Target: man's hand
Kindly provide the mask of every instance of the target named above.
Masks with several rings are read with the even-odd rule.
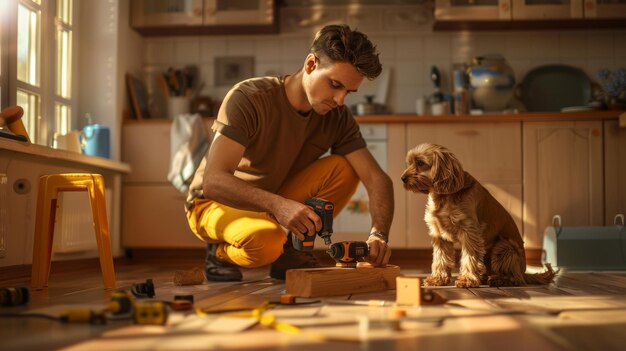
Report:
[[[369,255],[366,259],[366,261],[377,267],[382,267],[386,266],[389,260],[391,253],[391,249],[382,239],[375,236],[370,236],[367,241],[369,248]]]
[[[297,236],[299,240],[303,241],[306,235],[310,236],[315,235],[318,231],[322,229],[322,222],[318,215],[307,205],[288,199],[283,199],[273,211],[273,215],[279,223]]]

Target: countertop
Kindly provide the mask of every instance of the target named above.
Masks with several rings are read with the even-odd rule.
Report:
[[[99,157],[89,156],[64,150],[55,149],[45,146],[3,138],[0,138],[0,150],[4,150],[43,158],[69,162],[77,164],[84,165],[120,173],[130,173],[131,169],[130,165],[126,163]]]
[[[355,116],[356,121],[360,123],[427,123],[438,122],[447,123],[470,122],[498,122],[521,121],[553,121],[566,120],[570,121],[583,120],[612,120],[619,119],[621,127],[626,127],[626,111],[614,110],[608,111],[566,112],[532,113],[502,114],[466,115],[442,115],[438,116],[430,115],[403,115],[399,114],[379,115]],[[150,124],[171,123],[173,119],[165,118],[148,119],[138,120],[128,119],[124,120],[124,124]]]
[[[610,111],[572,112],[538,113],[498,114],[470,115],[441,115],[437,116],[429,115],[379,115],[355,116],[356,121],[360,123],[427,123],[440,122],[444,123],[473,122],[499,122],[522,121],[554,121],[565,120],[569,121],[596,120],[612,120],[619,119],[621,127],[626,125],[626,111],[612,110]]]

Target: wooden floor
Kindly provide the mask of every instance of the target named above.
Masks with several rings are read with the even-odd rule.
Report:
[[[483,350],[626,350],[626,272],[563,272],[554,285],[517,288],[493,288],[459,289],[451,287],[438,288],[435,292],[449,300],[445,305],[406,308],[406,317],[394,320],[389,317],[394,309],[395,291],[389,291],[323,299],[321,303],[298,306],[277,306],[264,312],[264,316],[275,316],[281,330],[259,324],[256,318],[242,316],[247,310],[235,316],[224,314],[201,316],[191,312],[171,312],[166,326],[133,325],[130,320],[113,320],[104,325],[67,324],[40,318],[0,318],[0,350],[39,350],[56,349],[79,350],[194,350],[199,349],[250,350]],[[172,262],[154,261],[125,261],[116,264],[118,288],[129,289],[131,285],[152,278],[156,287],[156,299],[170,301],[176,294],[194,294],[196,308],[251,308],[264,302],[277,300],[284,291],[285,283],[269,278],[267,268],[244,270],[244,281],[236,283],[205,283],[197,286],[177,287],[172,283],[173,271],[195,267],[198,261]],[[31,301],[27,307],[0,308],[0,313],[47,313],[53,315],[77,305],[99,309],[109,301],[111,292],[103,290],[98,264],[88,268],[51,273],[48,291],[32,292]],[[16,277],[11,279],[0,279],[0,286],[29,286],[29,279]],[[385,300],[385,306],[343,305],[336,302]],[[425,276],[427,271],[423,269],[402,269],[403,274]]]

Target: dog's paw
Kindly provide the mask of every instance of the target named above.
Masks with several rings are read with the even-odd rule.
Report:
[[[424,280],[424,285],[427,286],[443,286],[447,285],[450,281],[450,277],[436,276],[430,276]]]
[[[459,288],[464,288],[479,287],[481,282],[477,279],[473,279],[467,276],[466,276],[460,275],[455,282],[455,286]]]

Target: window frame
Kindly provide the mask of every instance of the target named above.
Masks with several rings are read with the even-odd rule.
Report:
[[[70,130],[75,125],[77,108],[78,40],[78,1],[72,0],[71,37],[70,98],[67,99],[57,94],[57,24],[68,30],[67,25],[58,23],[56,18],[57,0],[43,0],[40,5],[29,0],[1,0],[6,21],[2,21],[1,35],[2,45],[1,59],[2,71],[1,81],[2,89],[0,93],[2,109],[17,104],[17,89],[39,94],[40,98],[39,107],[36,113],[35,134],[30,136],[32,142],[42,145],[51,146],[54,134],[60,126],[56,126],[56,103],[62,103],[70,108],[69,126]],[[41,11],[39,41],[40,39],[40,86],[36,87],[17,79],[17,10],[20,3],[30,8],[39,7]]]

